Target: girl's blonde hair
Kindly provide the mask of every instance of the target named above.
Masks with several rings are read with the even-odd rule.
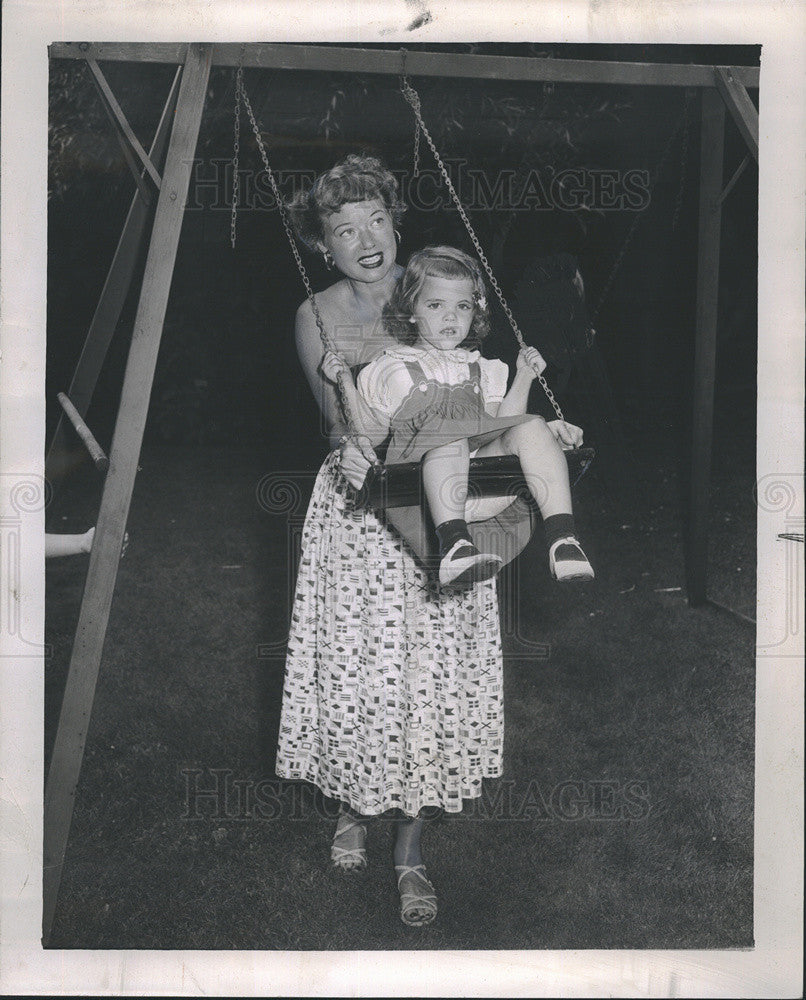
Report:
[[[400,342],[410,346],[416,342],[418,336],[417,325],[411,322],[414,304],[421,291],[427,277],[434,277],[471,280],[473,288],[474,315],[468,335],[460,346],[467,348],[477,348],[490,329],[490,317],[484,280],[479,264],[467,254],[457,248],[446,246],[429,246],[412,254],[389,300],[383,308],[383,323],[386,330]]]

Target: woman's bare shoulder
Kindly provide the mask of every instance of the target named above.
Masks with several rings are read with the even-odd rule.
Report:
[[[315,293],[316,306],[322,311],[343,308],[346,298],[347,284],[346,280],[341,280]],[[297,316],[312,316],[312,308],[310,298],[306,297],[300,305],[297,311]]]

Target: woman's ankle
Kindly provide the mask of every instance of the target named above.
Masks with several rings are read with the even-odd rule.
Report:
[[[396,834],[393,853],[395,865],[412,867],[423,863],[421,848],[421,839],[423,824],[423,820],[419,819],[401,821]]]
[[[396,845],[393,856],[395,867],[415,867],[424,863],[421,850],[419,844],[415,849],[408,848],[399,850]]]

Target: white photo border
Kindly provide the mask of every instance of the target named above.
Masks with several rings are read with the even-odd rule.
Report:
[[[759,203],[758,480],[792,484],[795,503],[788,516],[803,523],[804,217],[806,126],[806,8],[801,0],[652,0],[567,0],[429,3],[425,0],[282,2],[159,0],[129,5],[122,0],[6,0],[3,6],[2,97],[2,285],[0,448],[3,477],[44,480],[48,62],[47,45],[54,41],[233,41],[415,43],[479,40],[665,44],[761,44]],[[755,948],[742,951],[329,952],[45,951],[40,942],[41,904],[43,660],[5,657],[0,661],[0,893],[0,992],[35,994],[300,995],[535,996],[802,996],[803,748],[803,625],[785,646],[774,647],[787,627],[786,546],[776,541],[781,514],[758,506],[758,650],[757,669],[755,871]],[[24,520],[22,586],[17,597],[23,632],[41,644],[44,636],[44,509]],[[795,599],[803,606],[803,547],[799,546]],[[0,489],[0,516],[7,514],[7,488]],[[416,17],[423,23],[414,32],[406,29]]]

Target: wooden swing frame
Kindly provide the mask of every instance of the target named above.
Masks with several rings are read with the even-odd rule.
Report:
[[[48,943],[54,917],[83,754],[136,473],[210,70],[214,66],[400,75],[400,51],[300,44],[232,43],[81,43],[52,43],[49,58],[81,60],[88,65],[134,178],[136,191],[67,395],[80,417],[84,419],[151,222],[147,256],[95,534],[45,792],[44,815],[43,944]],[[759,117],[747,90],[759,88],[758,68],[660,63],[654,64],[411,51],[405,54],[408,76],[457,77],[521,81],[696,88],[701,92],[699,225],[689,535],[686,548],[687,589],[690,607],[716,603],[707,598],[708,519],[713,427],[721,214],[722,204],[752,156],[758,163]],[[106,61],[174,64],[178,68],[149,152],[139,144],[97,63]],[[748,155],[723,187],[723,151],[726,108],[748,147]],[[61,417],[46,459],[46,476],[51,482],[60,475],[67,423]]]

